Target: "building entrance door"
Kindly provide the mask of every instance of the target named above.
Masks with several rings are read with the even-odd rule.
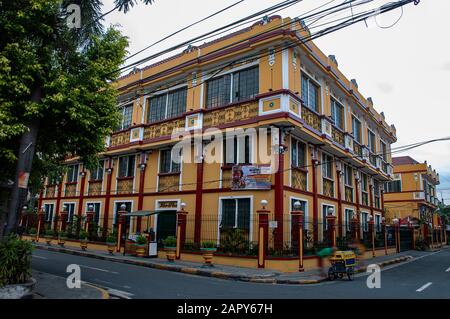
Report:
[[[169,211],[162,211],[158,212],[157,216],[156,239],[158,243],[162,245],[163,244],[163,240],[167,238],[169,236],[176,236],[176,210],[171,210]]]

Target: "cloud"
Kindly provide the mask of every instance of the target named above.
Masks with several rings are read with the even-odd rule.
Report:
[[[393,85],[390,84],[385,82],[379,82],[381,83],[377,83],[377,87],[381,90],[380,91],[387,94],[392,92],[394,88]]]
[[[445,63],[444,63],[441,68],[443,71],[450,71],[450,61]]]

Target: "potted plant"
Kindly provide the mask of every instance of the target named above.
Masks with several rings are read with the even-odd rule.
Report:
[[[87,236],[87,232],[84,230],[80,230],[79,234],[80,246],[83,251],[85,251],[86,250],[88,245]]]
[[[31,294],[36,282],[31,276],[31,262],[33,246],[30,242],[21,240],[15,235],[11,235],[0,242],[0,299],[17,299],[24,298],[31,295]]]
[[[45,231],[45,235],[44,235],[46,243],[48,244],[46,245],[51,245],[51,242],[55,234],[55,233],[52,229],[48,229]]]
[[[213,261],[213,253],[217,250],[216,245],[216,243],[212,241],[203,241],[201,245],[202,257],[203,255],[205,265],[209,266],[213,266],[212,259]]]
[[[164,241],[163,239],[164,247],[166,252],[166,256],[169,262],[174,262],[176,256],[175,251],[176,253],[176,238],[173,236],[168,236]]]
[[[31,238],[31,240],[33,243],[36,242],[36,236],[37,232],[36,228],[30,228],[29,230],[29,234]]]
[[[136,255],[139,257],[144,257],[145,255],[145,248],[147,243],[147,239],[144,235],[140,235],[136,237],[136,244],[135,242],[136,249]]]
[[[63,231],[62,230],[59,234],[58,239],[58,245],[61,245],[59,246],[64,247],[65,242],[67,239],[67,232]]]
[[[116,247],[117,236],[113,233],[114,234],[110,234],[107,238],[106,241],[108,251],[112,256],[114,251],[114,250]]]

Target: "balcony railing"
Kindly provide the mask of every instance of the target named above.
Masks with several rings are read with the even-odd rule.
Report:
[[[298,189],[305,191],[307,191],[307,173],[308,172],[303,169],[295,167],[292,168],[291,183],[292,187]]]
[[[314,129],[320,132],[321,132],[321,123],[320,116],[316,113],[306,107],[302,107],[301,111],[302,115],[302,119],[306,122],[305,123]]]
[[[353,202],[353,188],[348,186],[345,186],[345,200],[348,202]]]
[[[56,185],[48,185],[47,187],[46,185],[46,189],[45,196],[46,198],[50,198],[55,197]]]
[[[331,180],[327,178],[323,178],[323,195],[330,197],[334,197],[334,182]]]
[[[91,196],[97,196],[101,195],[102,187],[102,181],[100,180],[91,180],[93,181],[89,181],[88,195]]]
[[[337,128],[333,126],[332,129],[332,139],[337,143],[343,146],[345,145],[344,134],[344,133]]]
[[[158,191],[161,192],[170,192],[179,191],[180,177],[180,173],[172,173],[170,174],[163,174],[159,176]]]
[[[360,144],[354,140],[353,141],[353,150],[356,155],[361,158],[362,158],[363,155],[362,148],[361,144]]]
[[[77,183],[66,183],[65,188],[65,196],[67,197],[71,197],[76,196],[76,191]]]
[[[129,194],[133,193],[133,188],[134,178],[132,177],[128,177],[124,178],[121,178],[117,179],[117,193],[120,194]]]

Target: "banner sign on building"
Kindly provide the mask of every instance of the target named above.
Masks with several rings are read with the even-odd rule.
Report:
[[[232,169],[232,184],[231,188],[234,190],[241,190],[264,189],[271,189],[271,169],[270,165],[234,165]]]

